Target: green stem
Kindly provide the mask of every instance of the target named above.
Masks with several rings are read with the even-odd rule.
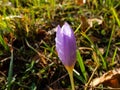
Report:
[[[74,82],[73,75],[73,67],[66,67],[66,68],[68,72],[71,84],[72,90],[75,90]]]

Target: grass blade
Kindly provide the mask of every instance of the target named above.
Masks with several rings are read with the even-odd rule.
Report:
[[[113,66],[115,62],[113,61],[115,61],[115,57],[117,54],[117,52],[118,48],[116,46],[112,59],[112,64]]]
[[[114,8],[112,7],[111,9],[114,17],[115,17],[116,20],[120,28],[120,21],[116,12]]]
[[[79,51],[77,49],[77,60],[79,64],[83,77],[84,75],[85,81],[87,81],[87,72],[86,72],[83,60]]]
[[[0,42],[5,49],[5,50],[9,50],[9,49],[2,36],[0,34]]]
[[[86,82],[83,76],[81,74],[80,76],[80,72],[79,74],[74,68],[73,71],[75,73],[73,73],[75,77],[79,80],[84,84],[86,83]]]
[[[7,86],[8,84],[7,90],[11,90],[11,85],[13,73],[13,50],[11,50],[11,58],[9,67],[8,76],[8,81]]]
[[[81,33],[82,35],[83,36],[90,42],[91,46],[97,53],[100,57],[102,61],[103,68],[106,69],[107,69],[107,67],[106,63],[107,63],[102,55],[97,47],[96,48],[94,44],[90,39],[85,33]],[[97,61],[96,63],[98,63]],[[99,63],[99,65],[100,65],[100,64]]]
[[[107,58],[109,51],[112,40],[112,36],[113,36],[115,30],[115,26],[113,26],[113,27],[109,41],[108,46],[106,51],[105,60]]]

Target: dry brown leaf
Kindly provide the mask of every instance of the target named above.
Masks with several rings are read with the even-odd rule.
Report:
[[[95,87],[99,85],[99,84],[103,84],[104,86],[108,86],[112,88],[120,88],[120,68],[112,70],[111,70],[104,74],[100,77],[99,78],[95,78],[90,84],[90,86],[94,88]]]
[[[78,5],[82,5],[86,3],[86,0],[75,0],[75,3]]]
[[[104,48],[98,48],[101,54],[103,55],[105,52]]]
[[[102,19],[94,18],[87,19],[85,16],[81,15],[81,19],[80,17],[81,21],[81,29],[84,33],[88,28],[89,26],[90,28],[93,27],[94,22],[95,22],[99,25],[100,25],[104,22],[103,21]]]
[[[87,20],[89,25],[91,26],[89,27],[93,27],[93,23],[96,22],[98,23],[98,25],[102,24],[103,20],[101,19],[95,18],[91,18],[93,19],[89,19]]]
[[[81,18],[81,29],[84,33],[90,25],[89,24],[86,17],[82,15],[81,14],[80,20]]]

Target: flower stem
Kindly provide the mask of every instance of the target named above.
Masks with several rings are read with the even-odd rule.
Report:
[[[68,72],[71,84],[72,90],[75,90],[74,82],[73,75],[73,67],[66,67],[67,72]]]

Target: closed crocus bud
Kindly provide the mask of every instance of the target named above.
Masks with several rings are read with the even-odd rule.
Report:
[[[62,27],[62,28],[58,25],[56,29],[57,33],[56,31],[56,40],[55,38],[56,44],[56,49],[58,53],[58,56],[66,68],[67,67],[74,67],[76,60],[76,41],[73,30],[72,29],[66,21],[63,26]]]

